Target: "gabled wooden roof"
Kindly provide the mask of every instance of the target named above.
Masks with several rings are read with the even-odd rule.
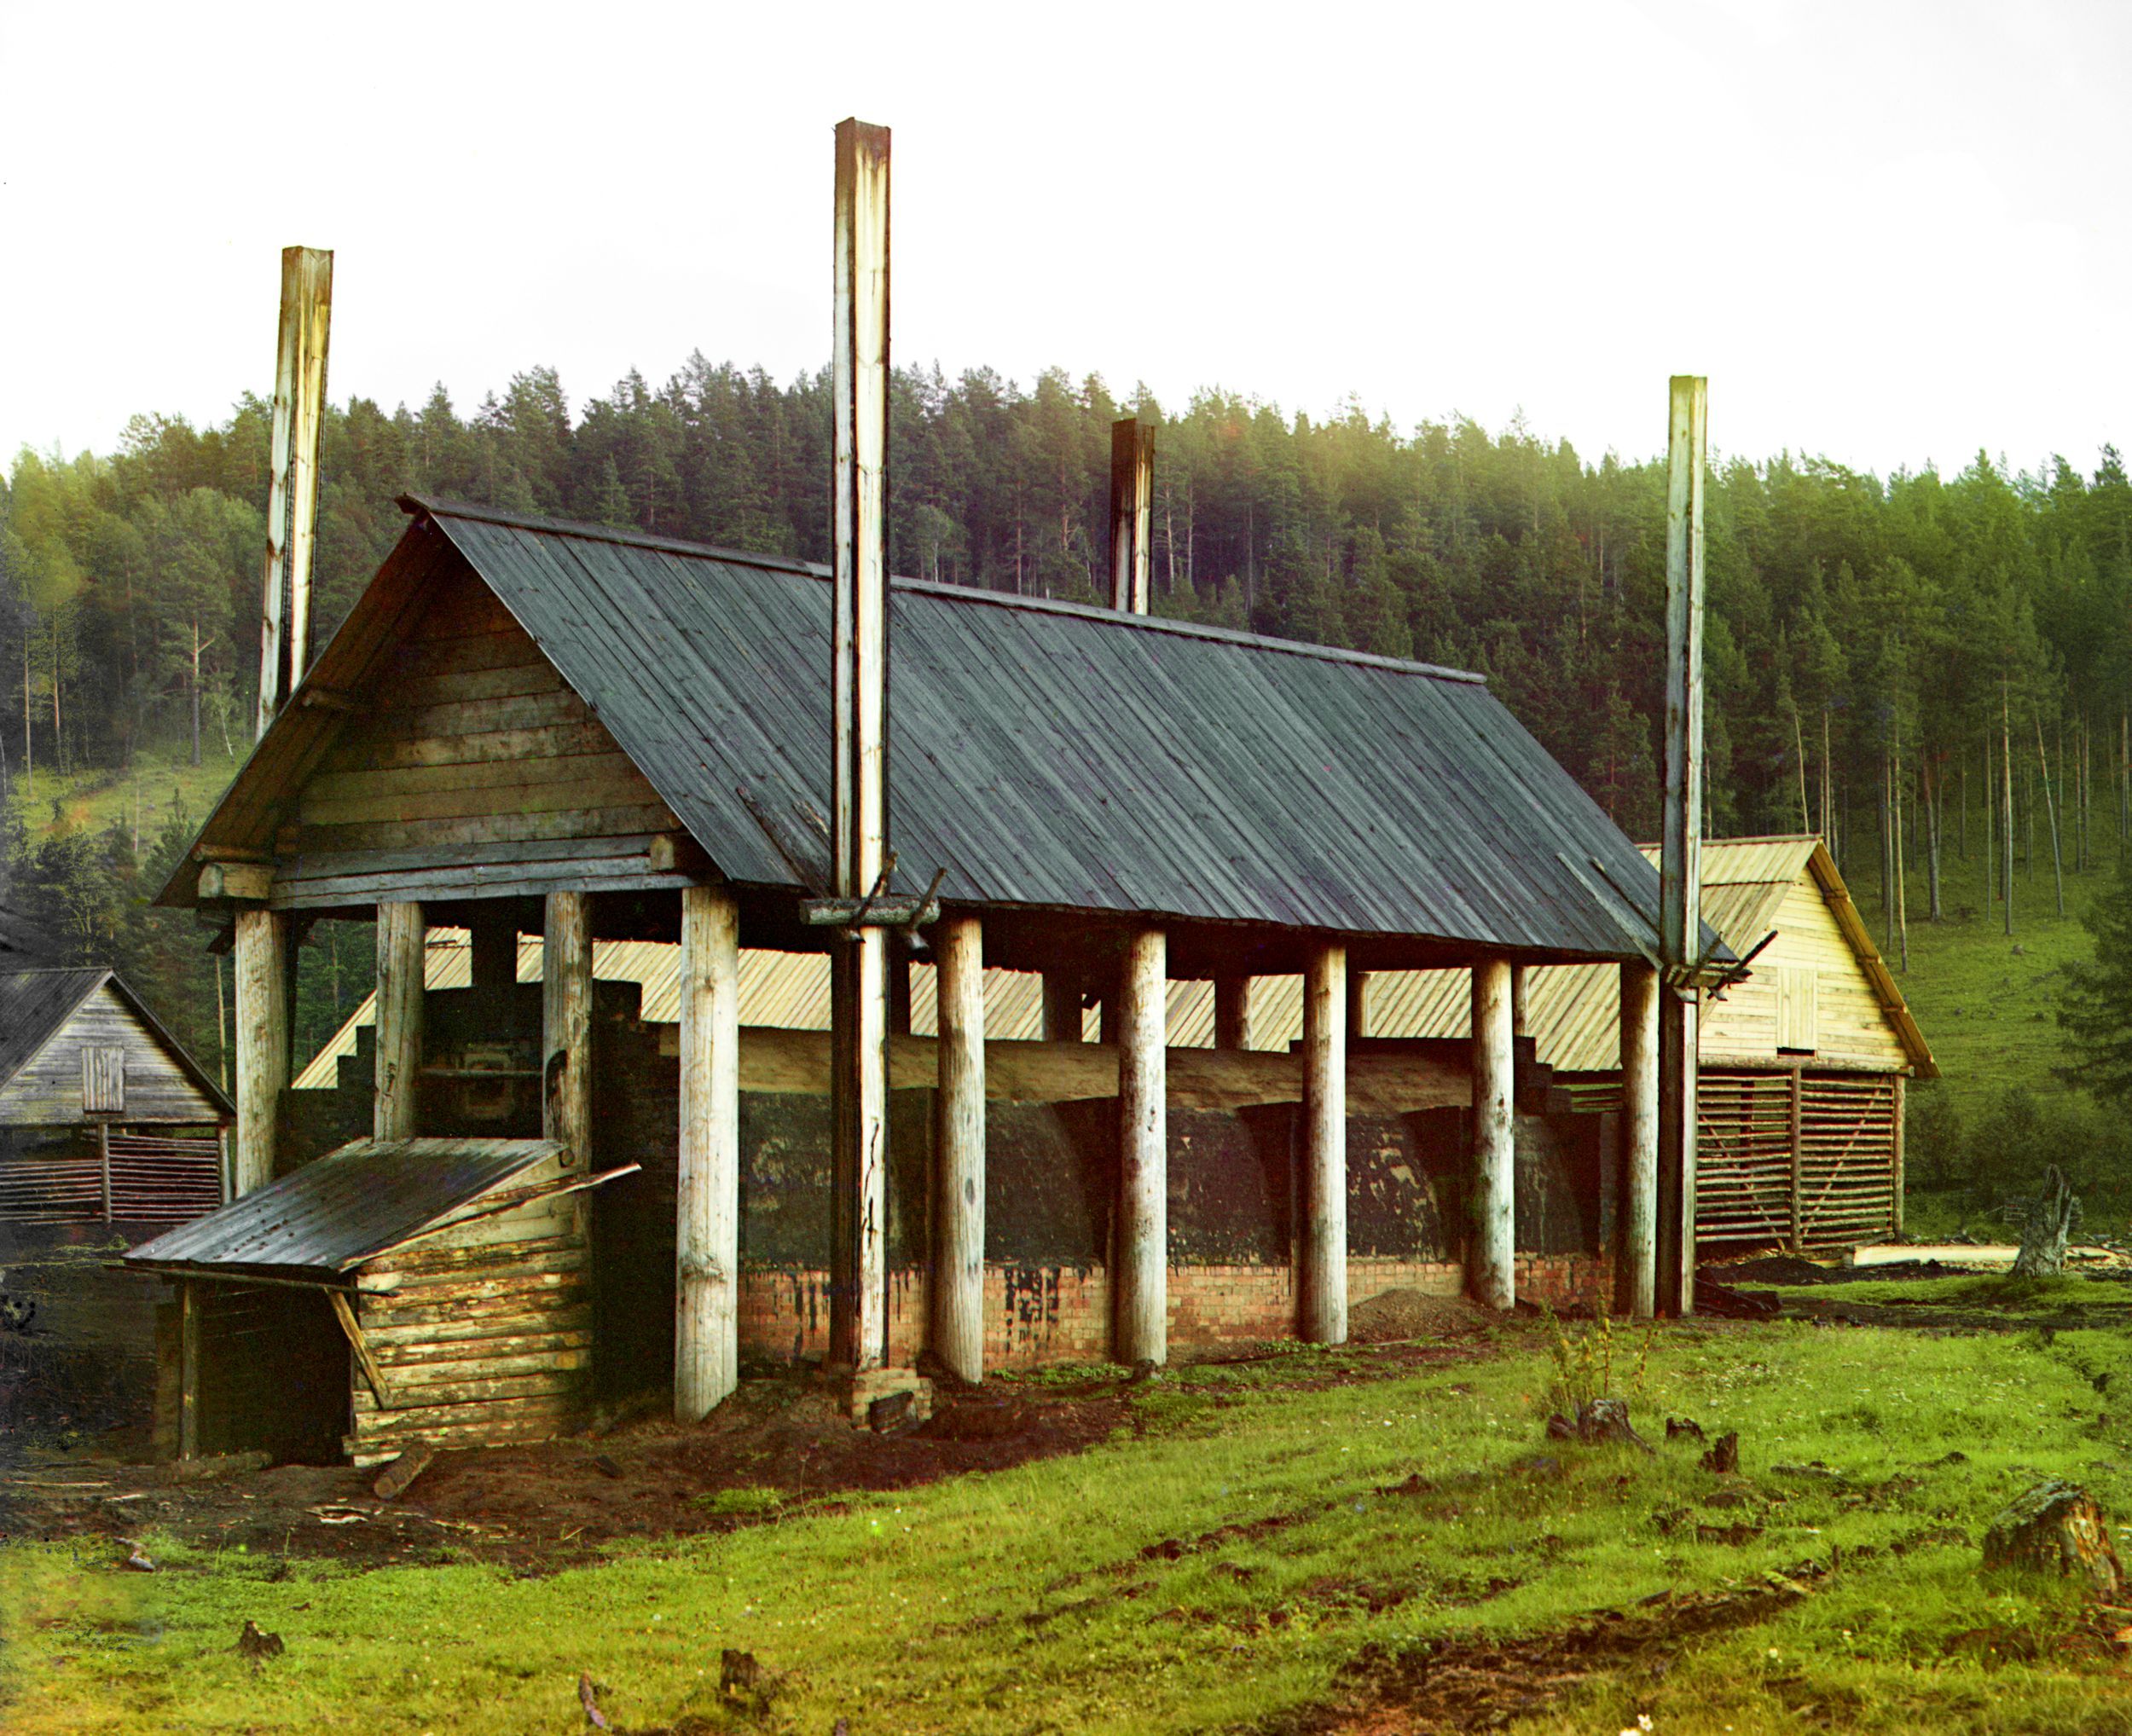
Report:
[[[107,983],[150,1039],[162,1048],[213,1107],[227,1116],[235,1114],[229,1097],[113,971],[103,967],[72,967],[0,972],[0,1088],[3,1088],[64,1030],[70,1020]]]
[[[1416,663],[961,587],[897,580],[892,590],[891,802],[900,888],[915,891],[940,870],[945,900],[1411,937],[1565,958],[1652,956],[1658,877],[1632,844],[1474,676]],[[195,848],[262,853],[353,694],[416,609],[429,576],[462,562],[493,590],[730,881],[798,890],[828,804],[830,592],[820,569],[669,541],[415,498],[409,531],[233,784]],[[179,876],[164,900],[191,903],[190,875]]]

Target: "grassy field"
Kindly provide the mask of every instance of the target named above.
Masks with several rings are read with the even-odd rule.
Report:
[[[2123,1328],[1961,1336],[1784,1326],[1665,1328],[1651,1345],[1616,1334],[1614,1371],[1655,1451],[1550,1445],[1542,1426],[1556,1371],[1543,1324],[1504,1328],[1480,1359],[1399,1379],[1370,1378],[1368,1353],[1298,1351],[1258,1363],[1177,1371],[1139,1391],[1139,1432],[1082,1454],[804,1511],[717,1537],[614,1547],[598,1563],[529,1579],[479,1564],[340,1571],[306,1559],[146,1542],[164,1571],[145,1579],[78,1545],[12,1543],[0,1554],[9,1732],[558,1731],[585,1727],[576,1684],[588,1672],[617,1728],[747,1729],[1022,1733],[1405,1730],[1457,1658],[1461,1694],[1507,1693],[1520,1732],[1793,1731],[2132,1732],[2132,1679],[2062,1583],[1979,1577],[1977,1539],[2001,1504],[2045,1473],[2078,1478],[2115,1513],[2132,1513],[2132,1426],[2099,1416],[2097,1391],[2132,1347]],[[1662,1438],[1667,1413],[1741,1432],[1741,1475],[1702,1471],[1695,1444]],[[746,1649],[773,1675],[774,1697],[758,1719],[720,1695],[723,1647]],[[284,1636],[286,1655],[252,1665],[232,1650],[246,1619]],[[1610,1627],[1579,1628],[1595,1612],[1625,1612]]]
[[[145,848],[174,814],[182,811],[194,824],[204,819],[235,773],[250,744],[240,741],[235,759],[226,754],[218,735],[210,733],[199,768],[189,764],[189,745],[176,741],[142,748],[130,770],[97,768],[62,776],[38,767],[26,790],[18,777],[14,794],[18,813],[34,836],[67,828],[100,831],[113,825],[138,829]]]

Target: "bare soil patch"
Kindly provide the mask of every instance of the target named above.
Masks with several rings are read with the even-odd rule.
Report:
[[[1379,1293],[1350,1309],[1349,1341],[1363,1345],[1462,1336],[1480,1330],[1492,1318],[1486,1311],[1464,1298],[1431,1294],[1415,1288],[1396,1288]]]

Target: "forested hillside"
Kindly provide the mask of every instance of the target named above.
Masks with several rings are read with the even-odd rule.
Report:
[[[1322,422],[1218,392],[1175,411],[1051,373],[1028,389],[982,371],[899,374],[894,399],[892,554],[897,570],[1029,593],[1090,599],[1106,558],[1109,424],[1121,413],[1156,420],[1154,578],[1158,610],[1483,669],[1505,702],[1633,834],[1655,825],[1664,556],[1662,461],[1589,459],[1515,425],[1494,435],[1463,420],[1399,431],[1353,408]],[[1725,457],[1709,496],[1709,821],[1718,833],[1828,827],[1861,895],[1880,882],[1884,805],[1892,792],[1928,917],[1940,848],[1982,828],[1985,743],[2011,736],[2019,844],[2048,867],[2053,808],[2064,815],[2066,861],[2115,857],[2126,822],[2123,753],[2132,661],[2132,486],[2114,449],[2015,472],[1981,454],[1953,477],[1928,470],[1881,478],[1813,459]],[[268,412],[250,398],[218,427],[142,416],[110,455],[20,455],[0,496],[0,692],[17,900],[44,912],[81,952],[119,958],[157,983],[186,1034],[213,1050],[213,991],[189,925],[147,924],[130,905],[181,842],[174,820],[140,837],[51,825],[51,777],[128,766],[153,747],[228,766],[246,749],[252,708]],[[329,633],[403,524],[395,496],[419,491],[815,558],[824,556],[828,390],[821,376],[787,385],[698,356],[659,389],[634,374],[575,412],[553,372],[528,372],[466,416],[439,391],[417,410],[353,400],[329,414],[318,570],[322,630]],[[1973,870],[1943,900],[1974,905],[1982,889]]]

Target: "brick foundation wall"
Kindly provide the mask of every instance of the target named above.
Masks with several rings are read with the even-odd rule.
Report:
[[[1109,1293],[1104,1269],[988,1264],[985,1279],[985,1355],[988,1368],[1025,1368],[1107,1357],[1109,1343]],[[1291,1268],[1284,1264],[1172,1266],[1168,1276],[1169,1340],[1173,1354],[1293,1336],[1296,1307]],[[829,1331],[829,1276],[820,1270],[750,1267],[744,1273],[739,1330],[741,1353],[749,1359],[792,1362],[826,1360]],[[1560,1307],[1604,1299],[1611,1294],[1611,1262],[1602,1256],[1518,1254],[1515,1264],[1519,1297]],[[1354,1304],[1393,1288],[1455,1296],[1463,1288],[1463,1268],[1457,1264],[1356,1257],[1348,1261],[1348,1291]],[[901,1268],[890,1273],[889,1292],[889,1357],[898,1365],[914,1363],[924,1346],[927,1285],[922,1268]]]

